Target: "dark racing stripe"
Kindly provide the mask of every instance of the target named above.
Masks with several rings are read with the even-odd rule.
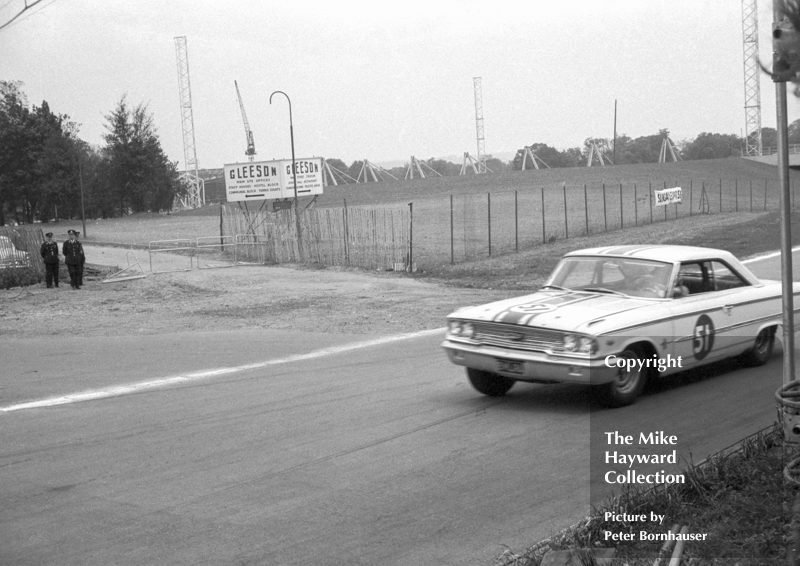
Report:
[[[499,313],[495,317],[492,321],[510,324],[527,324],[538,315],[548,313],[553,311],[560,307],[573,304],[595,298],[595,296],[591,295],[572,293],[565,293],[554,297],[543,297],[539,299],[528,302],[515,305]]]

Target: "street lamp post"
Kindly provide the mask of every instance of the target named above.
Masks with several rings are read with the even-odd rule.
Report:
[[[281,91],[274,91],[271,95],[269,101],[270,105],[272,102],[272,97],[276,94],[281,94],[286,97],[289,104],[290,132],[290,136],[292,157],[292,169],[294,196],[294,206],[295,210],[296,226],[298,245],[298,255],[301,261],[303,261],[302,235],[299,208],[297,194],[296,175],[295,152],[294,145],[293,126],[291,100],[285,92]]]

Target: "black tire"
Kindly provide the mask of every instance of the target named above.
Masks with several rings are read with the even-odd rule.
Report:
[[[618,368],[615,378],[612,382],[596,386],[594,390],[599,402],[608,407],[620,407],[632,404],[641,394],[651,373],[653,368],[645,366],[640,369],[635,368],[628,372],[626,368]],[[634,345],[628,348],[616,357],[638,360],[649,359],[642,347]]]
[[[468,378],[473,387],[479,392],[485,395],[495,397],[503,396],[514,385],[515,380],[490,372],[467,367],[466,371]]]
[[[775,336],[775,327],[770,327],[762,329],[756,337],[754,345],[752,349],[742,355],[742,360],[744,364],[754,367],[761,366],[767,363],[773,352]]]

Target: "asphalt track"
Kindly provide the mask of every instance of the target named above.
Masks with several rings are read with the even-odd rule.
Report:
[[[782,382],[779,350],[767,366],[753,370],[725,364],[660,384],[630,407],[608,411],[592,405],[585,387],[518,385],[503,399],[478,396],[439,348],[442,335],[437,331],[371,344],[352,336],[243,331],[84,339],[53,338],[44,353],[40,341],[4,340],[0,345],[3,372],[0,376],[0,564],[27,565],[188,564],[297,564],[348,565],[487,564],[507,546],[518,550],[578,520],[608,492],[596,455],[604,431],[664,430],[677,436],[680,456],[697,461],[774,421],[773,393]],[[776,277],[777,257],[749,264],[758,275]]]

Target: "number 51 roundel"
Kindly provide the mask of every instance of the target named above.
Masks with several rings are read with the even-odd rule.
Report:
[[[694,328],[694,337],[692,343],[694,357],[698,360],[702,360],[709,354],[713,347],[714,339],[714,323],[708,315],[704,314],[697,318]]]

